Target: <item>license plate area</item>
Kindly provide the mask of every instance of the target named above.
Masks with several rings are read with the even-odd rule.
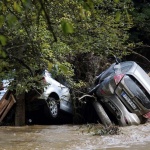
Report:
[[[126,102],[135,110],[137,107],[136,106],[130,97],[123,91],[122,91],[121,95]]]

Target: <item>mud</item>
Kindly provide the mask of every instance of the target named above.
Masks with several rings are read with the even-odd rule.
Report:
[[[49,125],[43,126],[45,125],[39,125],[19,127],[9,127],[1,126],[0,129],[0,150],[58,150],[113,150],[146,150],[150,150],[150,123],[145,123],[147,124],[137,126],[123,127],[119,127],[121,132],[119,135],[96,136],[93,136],[93,131],[88,129],[87,125],[78,126],[78,125]]]

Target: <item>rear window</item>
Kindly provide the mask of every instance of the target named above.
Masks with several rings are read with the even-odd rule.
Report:
[[[135,96],[137,97],[142,105],[148,109],[150,109],[150,96],[143,86],[137,81],[139,80],[137,80],[132,76],[125,76],[124,80],[126,85],[128,88],[134,95]]]

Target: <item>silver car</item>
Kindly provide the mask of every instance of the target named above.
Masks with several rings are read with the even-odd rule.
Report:
[[[150,118],[150,78],[146,72],[136,63],[133,61],[124,61],[126,62],[121,62],[117,64],[116,63],[112,64],[110,68],[109,68],[97,77],[98,85],[95,91],[95,94],[98,98],[100,102],[106,106],[111,113],[109,114],[115,117],[120,126],[121,124],[122,126],[131,125],[137,125],[143,122],[148,118]]]
[[[48,112],[51,118],[54,119],[58,117],[60,113],[60,110],[64,111],[70,114],[72,114],[72,103],[71,101],[69,88],[68,88],[59,82],[55,80],[47,70],[44,70],[42,74],[43,78],[42,79],[45,86],[44,85],[44,90],[38,98],[38,99],[42,99],[45,100],[49,109],[49,112]]]

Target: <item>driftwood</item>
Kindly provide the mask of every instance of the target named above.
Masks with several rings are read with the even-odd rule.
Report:
[[[13,95],[10,91],[7,91],[4,95],[0,101],[0,121],[1,123],[9,111],[16,102],[16,101]]]

